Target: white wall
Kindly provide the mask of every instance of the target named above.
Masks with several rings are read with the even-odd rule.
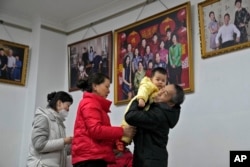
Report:
[[[248,119],[250,115],[249,111],[250,105],[248,101],[250,94],[250,90],[248,87],[250,80],[248,76],[250,57],[249,57],[250,49],[245,49],[206,59],[201,59],[197,4],[197,0],[192,0],[191,3],[193,50],[194,72],[194,92],[186,95],[186,100],[183,105],[180,120],[176,127],[170,131],[168,148],[169,152],[169,166],[174,167],[178,167],[182,166],[189,167],[199,166],[206,167],[216,166],[221,167],[229,167],[229,150],[250,150],[250,135],[248,132],[249,123]],[[83,36],[87,38],[112,30],[116,29],[134,22],[141,11],[141,8],[126,14],[94,26],[98,34],[90,30],[85,34],[87,30],[83,30],[69,36],[65,36],[57,33],[39,29],[39,21],[34,22],[33,31],[32,33],[27,32],[0,25],[0,38],[7,40],[30,45],[32,49],[30,60],[33,63],[29,65],[27,87],[21,87],[0,83],[0,104],[1,108],[0,127],[1,132],[0,145],[1,150],[0,155],[0,166],[24,166],[28,147],[31,124],[35,107],[46,105],[46,96],[50,91],[57,90],[68,90],[68,79],[67,44],[82,40]],[[66,123],[68,134],[72,135],[77,105],[82,95],[80,91],[71,92],[74,99],[74,103],[71,108],[71,112]],[[120,106],[111,105],[111,124],[119,126],[126,105]],[[156,2],[145,7],[141,14],[140,19],[165,10],[165,7],[158,2]],[[185,2],[184,0],[167,1],[163,0],[167,7],[170,8]],[[108,98],[114,100],[113,84],[111,84],[111,92]]]
[[[1,150],[0,155],[0,166],[19,166],[20,148],[22,142],[22,138],[23,122],[24,124],[23,117],[25,112],[26,94],[28,87],[17,86],[6,84],[0,83],[0,104],[1,108],[0,125],[0,134],[1,132],[0,146]],[[14,42],[30,45],[31,43],[31,33],[29,32],[16,29],[0,25],[0,39],[4,39],[9,41]]]

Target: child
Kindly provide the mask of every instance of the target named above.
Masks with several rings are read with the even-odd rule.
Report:
[[[87,75],[86,70],[83,63],[84,62],[80,62],[78,66],[79,72],[79,78],[77,79],[81,80],[86,78],[84,77],[88,77],[88,73]]]
[[[115,145],[114,152],[116,160],[116,163],[112,164],[108,164],[108,167],[132,167],[133,155],[129,149],[125,147],[124,143],[122,141],[118,140],[116,140]]]
[[[166,86],[167,82],[167,73],[165,69],[161,67],[156,67],[158,68],[154,68],[152,71],[151,77],[149,78],[145,76],[141,81],[137,95],[131,100],[126,109],[125,112],[126,113],[131,104],[134,99],[137,99],[138,101],[138,106],[140,107],[144,107],[144,111],[147,111],[149,108],[151,103],[152,103],[155,96],[157,92],[165,86]],[[128,138],[123,136],[121,140],[127,144],[130,144],[132,140],[133,139]],[[126,121],[124,119],[122,122],[122,126],[127,125]]]

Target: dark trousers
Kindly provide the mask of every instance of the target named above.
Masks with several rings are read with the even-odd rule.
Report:
[[[0,68],[0,75],[1,73],[0,78],[3,79],[7,79],[7,74],[6,70],[1,70]]]
[[[235,44],[235,41],[233,40],[229,41],[227,41],[221,44],[221,47],[224,48],[232,46]]]
[[[7,79],[13,80],[14,79],[13,76],[13,67],[7,67]]]
[[[169,82],[172,84],[180,84],[182,83],[181,79],[182,73],[182,66],[178,66],[180,67],[172,68],[171,66],[169,77]]]
[[[103,160],[88,160],[86,161],[80,162],[73,165],[73,167],[107,167],[107,162]]]

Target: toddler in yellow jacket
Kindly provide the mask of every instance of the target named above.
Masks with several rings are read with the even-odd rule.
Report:
[[[153,103],[154,99],[154,98],[159,90],[164,87],[167,83],[167,72],[164,68],[158,67],[152,70],[151,76],[150,78],[145,76],[141,81],[140,84],[137,95],[131,99],[131,100],[126,108],[125,113],[129,110],[128,109],[133,101],[137,98],[138,102],[139,107],[144,107],[144,109],[142,110],[147,111],[149,108],[151,103]],[[127,144],[130,144],[132,140],[133,139],[123,136],[121,140]],[[128,125],[124,118],[122,122],[122,126]]]

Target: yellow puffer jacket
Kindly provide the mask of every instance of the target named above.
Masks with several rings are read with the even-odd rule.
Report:
[[[138,92],[136,96],[132,98],[126,108],[124,116],[130,107],[132,102],[136,99],[142,99],[146,102],[144,103],[148,102],[146,106],[145,106],[143,110],[146,111],[149,109],[150,105],[153,101],[153,99],[156,95],[157,91],[158,93],[158,88],[154,85],[149,77],[145,77],[141,80]],[[130,144],[132,141],[132,139],[127,137],[123,136],[121,140],[127,144]],[[123,126],[128,125],[128,123],[123,118],[122,125]]]

